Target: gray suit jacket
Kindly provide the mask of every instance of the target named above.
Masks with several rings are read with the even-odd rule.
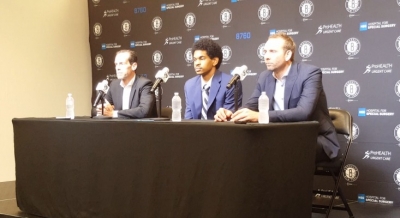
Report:
[[[331,120],[327,106],[327,100],[323,89],[322,78],[322,73],[320,69],[314,66],[307,64],[293,62],[285,83],[284,110],[278,111],[273,111],[275,84],[276,80],[272,75],[272,71],[265,71],[261,73],[258,79],[257,86],[249,100],[244,107],[253,110],[258,111],[258,98],[261,94],[262,91],[266,91],[267,95],[270,99],[269,114],[271,122],[286,122],[309,121],[319,121],[319,129],[318,144],[323,148],[325,152],[331,159],[336,157],[338,155],[340,148],[335,130]]]
[[[114,105],[114,109],[118,111],[118,117],[127,118],[137,118],[156,117],[157,111],[156,113],[155,99],[155,95],[149,91],[153,84],[149,79],[136,75],[136,78],[132,86],[132,89],[130,94],[129,109],[122,110],[122,103],[123,89],[120,84],[121,80],[117,79],[113,80],[110,85],[110,88],[105,97],[110,104]]]

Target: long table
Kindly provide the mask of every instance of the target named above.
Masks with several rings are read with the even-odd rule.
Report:
[[[53,118],[27,118],[13,119],[16,172],[16,191],[18,207],[24,212],[50,218],[77,217],[97,217],[112,218],[116,217],[171,218],[208,218],[293,217],[311,217],[311,197],[318,126],[317,122],[254,124],[244,124],[204,122],[166,122],[123,120],[96,120],[78,117],[74,120],[57,120]]]

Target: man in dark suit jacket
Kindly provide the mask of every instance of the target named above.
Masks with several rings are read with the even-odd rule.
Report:
[[[197,75],[186,82],[184,87],[186,104],[185,115],[185,119],[214,119],[215,112],[220,108],[226,108],[230,110],[235,110],[234,95],[234,88],[228,89],[226,87],[232,77],[218,70],[222,61],[222,52],[221,48],[217,43],[210,39],[201,39],[194,44],[192,49],[194,64],[194,68]],[[238,107],[242,106],[242,87],[239,80],[236,84],[238,92]],[[203,110],[204,93],[208,92],[207,105]],[[207,91],[205,90],[207,87],[211,87]]]
[[[156,117],[155,95],[149,91],[153,84],[149,79],[136,75],[137,63],[137,57],[135,52],[130,50],[121,50],[116,53],[115,62],[115,66],[117,77],[119,79],[111,81],[110,87],[105,97],[106,101],[103,115],[108,116],[124,118],[135,118]],[[101,110],[101,105],[98,109],[98,114]]]
[[[326,96],[323,89],[322,78],[322,73],[320,69],[314,66],[302,63],[298,63],[294,62],[294,58],[295,44],[292,38],[284,34],[279,33],[270,36],[264,48],[265,53],[264,57],[267,69],[259,75],[257,86],[250,98],[243,108],[234,113],[225,109],[220,109],[215,116],[215,121],[228,121],[226,120],[258,122],[258,99],[262,91],[265,91],[270,100],[270,107],[269,116],[271,122],[286,122],[309,121],[314,120],[319,122],[319,134],[317,142],[316,162],[326,161],[336,158],[340,153],[340,148],[334,127],[329,115],[327,104]]]

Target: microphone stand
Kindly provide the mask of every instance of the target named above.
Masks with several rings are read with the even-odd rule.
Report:
[[[97,119],[112,119],[112,117],[104,116],[104,97],[102,96],[100,97],[101,107],[102,105],[101,115],[97,115],[96,107],[95,106],[92,110],[92,118]],[[95,112],[93,116],[93,111]]]
[[[162,96],[161,83],[159,83],[155,91],[156,102],[157,114],[157,118],[147,118],[151,120],[158,121],[169,120],[169,118],[161,117],[162,107]]]

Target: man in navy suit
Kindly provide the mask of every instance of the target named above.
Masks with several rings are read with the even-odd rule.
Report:
[[[229,110],[234,110],[235,106],[234,97],[234,88],[228,89],[226,87],[232,77],[233,76],[223,73],[218,70],[221,64],[223,55],[221,47],[217,43],[210,39],[200,39],[199,41],[195,42],[192,49],[194,65],[194,68],[197,75],[186,82],[184,87],[186,104],[185,115],[185,119],[206,119],[213,120],[216,112],[219,108],[225,108]],[[239,80],[236,84],[238,92],[238,107],[242,106],[242,88],[241,83]]]
[[[267,70],[260,74],[258,80],[257,85],[253,93],[243,108],[233,113],[229,110],[225,109],[218,110],[215,116],[215,121],[220,122],[229,120],[254,122],[258,122],[258,99],[262,91],[265,91],[270,100],[269,112],[270,122],[277,122],[319,121],[319,134],[317,142],[316,162],[328,161],[337,157],[340,153],[340,148],[334,126],[329,115],[326,96],[323,89],[322,78],[322,73],[320,69],[314,66],[302,63],[298,63],[294,62],[295,44],[292,38],[283,33],[279,33],[270,36],[264,47],[264,57]]]
[[[121,50],[116,53],[115,60],[115,66],[117,78],[111,82],[110,87],[105,97],[106,101],[104,111],[104,116],[108,116],[116,118],[135,118],[156,117],[155,95],[149,91],[153,84],[149,79],[136,75],[137,63],[137,56],[135,52],[131,50]],[[97,107],[97,113],[101,115],[101,105]]]

